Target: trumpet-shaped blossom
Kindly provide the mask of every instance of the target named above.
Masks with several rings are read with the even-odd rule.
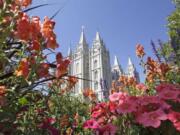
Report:
[[[155,111],[150,112],[146,112],[141,114],[141,113],[136,116],[136,121],[146,127],[151,127],[158,128],[160,126],[161,122],[161,120],[165,120],[167,119],[167,115],[160,109]]]
[[[17,21],[16,32],[15,33],[19,39],[20,38],[22,40],[28,41],[27,40],[29,39],[30,25],[29,17],[24,13],[23,12],[22,17],[19,17],[21,18]]]
[[[120,93],[115,92],[109,96],[110,101],[113,102],[118,101],[120,97]]]
[[[166,90],[167,91],[163,91],[158,94],[161,99],[168,100],[172,100],[176,101],[178,98],[180,94],[180,91]]]
[[[120,115],[122,113],[123,114],[135,112],[137,110],[137,106],[136,102],[133,102],[127,99],[128,100],[124,100],[124,102],[120,103],[117,108],[117,111]]]
[[[116,133],[117,127],[110,123],[108,123],[108,124],[102,127],[98,130],[99,135],[115,135]]]
[[[25,58],[23,59],[22,59],[17,70],[16,69],[15,74],[18,76],[22,76],[26,78],[27,78],[27,77],[29,73],[29,63],[27,59]]]
[[[171,111],[168,115],[168,119],[172,122],[175,128],[179,131],[180,131],[180,113],[178,112]]]
[[[37,71],[38,76],[39,78],[46,77],[49,75],[49,65],[46,63],[41,63],[38,68]]]
[[[89,129],[98,129],[99,128],[99,124],[94,120],[90,119],[92,120],[87,120],[83,125],[84,128]]]
[[[168,90],[170,90],[174,91],[179,89],[180,91],[180,86],[177,85],[177,86],[173,84],[169,84],[163,83],[159,85],[156,87],[156,90],[158,93],[161,92]],[[178,87],[179,87],[179,88],[178,89]]]

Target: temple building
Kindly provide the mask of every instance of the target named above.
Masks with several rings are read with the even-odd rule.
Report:
[[[110,61],[110,57],[109,50],[107,49],[105,44],[99,32],[96,32],[96,34],[91,47],[87,43],[84,31],[84,29],[82,29],[79,42],[76,46],[76,47],[73,51],[70,47],[68,51],[68,56],[71,60],[71,63],[69,67],[69,74],[83,79],[78,79],[78,83],[75,86],[74,90],[73,90],[75,94],[82,94],[83,90],[87,88],[94,90],[99,100],[102,100],[108,97],[111,86],[112,80],[116,80],[122,75],[126,75],[130,77],[135,77],[139,82],[139,75],[135,67],[130,58],[128,58],[128,61],[127,72],[124,72],[119,62],[117,57],[115,55],[114,62],[114,63],[111,67]]]

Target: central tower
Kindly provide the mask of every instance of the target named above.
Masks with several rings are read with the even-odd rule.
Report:
[[[103,41],[100,36],[99,32],[96,32],[96,36],[93,42],[92,48],[90,49],[89,54],[89,63],[90,67],[89,74],[90,79],[94,81],[90,84],[90,88],[94,90],[97,95],[99,100],[100,100],[104,99],[108,97],[109,91],[111,84],[110,85],[111,80],[111,76],[110,61],[109,51],[107,50]]]
[[[79,78],[83,78],[84,79],[79,79],[76,85],[75,84],[74,92],[80,94],[82,93],[84,89],[89,87],[89,83],[88,81],[84,81],[84,80],[88,80],[89,78],[89,55],[88,55],[89,53],[88,44],[87,44],[84,32],[84,28],[82,26],[82,29],[79,42],[75,50],[75,51],[72,56],[73,57],[72,60],[73,60],[72,63],[72,69],[74,70],[71,70],[71,74]]]

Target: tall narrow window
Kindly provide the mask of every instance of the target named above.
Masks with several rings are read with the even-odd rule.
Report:
[[[79,63],[76,63],[76,73],[79,73]]]
[[[94,90],[97,90],[98,88],[98,84],[97,80],[94,84]]]
[[[94,60],[94,68],[97,68],[97,60]]]
[[[76,83],[75,88],[75,93],[78,93],[79,91],[79,83]]]
[[[96,71],[98,70],[94,71],[94,80],[97,80],[98,78],[98,71]]]

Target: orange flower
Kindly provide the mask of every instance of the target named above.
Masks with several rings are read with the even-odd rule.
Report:
[[[63,128],[69,126],[70,122],[69,124],[69,116],[67,115],[63,115],[60,119],[60,127]]]
[[[20,6],[26,7],[30,5],[32,2],[32,0],[15,0],[15,3]]]
[[[158,63],[155,61],[150,57],[147,58],[147,64],[146,62],[147,68],[147,70],[149,70],[153,72],[157,72]]]
[[[20,38],[22,40],[23,40],[27,41],[29,38],[30,26],[29,17],[24,13],[23,12],[22,16],[17,22],[16,32],[15,33],[19,39]]]
[[[41,63],[38,68],[37,71],[37,73],[39,78],[48,77],[49,73],[49,65],[46,63]]]
[[[47,40],[47,47],[53,49],[55,49],[59,46],[56,41],[56,36],[53,31],[55,24],[55,22],[51,20],[47,17],[45,17],[44,22],[42,27],[42,31],[43,35]]]
[[[138,44],[136,47],[136,55],[139,57],[143,57],[145,55],[144,48],[141,44]]]
[[[75,85],[78,81],[78,79],[77,78],[73,76],[69,76],[68,79],[70,87],[74,87]]]
[[[61,62],[62,63],[57,64],[56,73],[56,77],[58,78],[67,73],[69,64],[71,62],[67,59],[66,59]]]
[[[39,51],[40,49],[40,43],[38,41],[34,40],[32,43],[30,48],[33,50]]]
[[[2,96],[6,93],[6,89],[5,86],[0,86],[0,96]]]
[[[44,22],[42,27],[42,31],[43,35],[45,38],[49,38],[53,36],[54,36],[54,32],[53,31],[55,24],[55,22],[51,20],[47,17],[45,17]]]
[[[133,77],[128,77],[128,85],[131,86],[135,86],[137,83],[136,79]]]
[[[85,89],[83,92],[83,96],[91,99],[92,100],[96,100],[97,98],[96,94],[95,93],[92,89]]]
[[[31,22],[30,26],[31,24],[30,31],[30,38],[33,40],[38,40],[41,36],[42,35],[41,32],[41,25],[40,18],[37,16],[35,16],[31,18]]]
[[[162,63],[159,65],[160,73],[162,74],[166,74],[170,69],[169,65],[164,63]]]
[[[155,79],[156,75],[156,74],[152,72],[148,72],[146,76],[146,80],[151,83],[153,83]]]
[[[128,84],[128,77],[126,76],[120,76],[120,77],[118,81],[124,85],[127,86]]]
[[[58,45],[56,40],[56,36],[55,35],[47,39],[47,43],[46,47],[49,48],[53,49],[54,50],[60,46]]]
[[[27,59],[25,58],[23,59],[22,59],[17,70],[16,69],[15,74],[18,76],[22,76],[26,78],[27,78],[27,77],[29,73],[29,64]]]

